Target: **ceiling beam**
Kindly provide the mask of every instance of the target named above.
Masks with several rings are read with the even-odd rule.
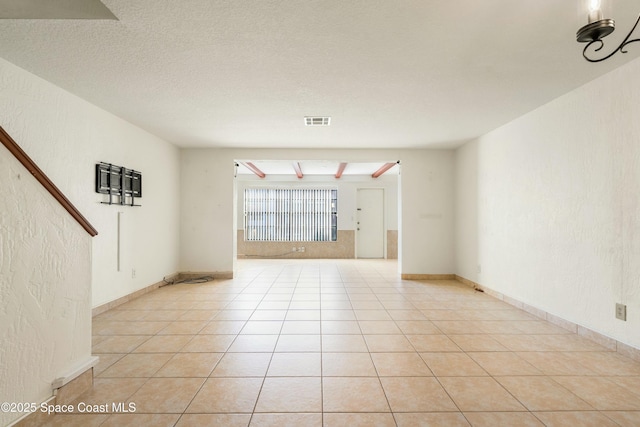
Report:
[[[377,178],[383,174],[397,164],[398,163],[386,163],[375,172],[372,175],[373,178]]]
[[[340,179],[347,165],[347,163],[345,162],[341,162],[339,165],[338,170],[335,175],[335,178]]]
[[[251,162],[242,162],[243,165],[248,169],[261,178],[265,178],[266,176],[264,172],[263,172]]]
[[[295,169],[296,174],[299,179],[303,178],[303,175],[300,164],[299,162],[294,162],[293,165],[294,171]]]

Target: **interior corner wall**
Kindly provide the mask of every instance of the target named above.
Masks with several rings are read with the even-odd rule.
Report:
[[[0,124],[61,190],[100,233],[92,240],[92,307],[113,301],[162,280],[163,276],[178,272],[179,253],[179,150],[174,146],[30,73],[0,58]],[[143,196],[139,201],[142,207],[132,207],[100,204],[106,196],[95,192],[95,164],[102,161],[141,171],[143,183]],[[118,212],[122,212],[120,248],[121,252],[121,269],[117,271],[118,235]]]
[[[458,149],[456,155],[456,273],[512,298],[640,349],[640,185],[640,60],[635,60]],[[627,322],[615,319],[615,303],[627,304]]]
[[[181,244],[180,271],[232,272],[234,264],[234,241],[236,220],[234,216],[234,161],[245,159],[276,160],[330,160],[358,162],[377,162],[401,160],[399,198],[401,205],[398,215],[401,264],[401,272],[413,274],[452,274],[454,270],[453,226],[454,204],[454,152],[450,150],[310,150],[260,149],[182,149],[181,154]]]

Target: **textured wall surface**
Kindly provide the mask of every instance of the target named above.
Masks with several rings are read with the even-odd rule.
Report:
[[[525,303],[640,349],[640,192],[640,60],[636,60],[458,149],[457,154],[456,273]],[[615,302],[626,304],[628,320],[624,322],[615,318]]]
[[[100,233],[94,239],[86,239],[81,228],[64,212],[59,212],[56,204],[40,194],[44,190],[27,188],[28,173],[10,165],[4,157],[0,170],[1,215],[0,254],[2,277],[0,292],[0,401],[40,402],[51,395],[51,380],[66,374],[90,356],[91,324],[91,307],[116,299],[161,280],[164,275],[176,273],[178,265],[179,228],[178,189],[179,150],[167,143],[0,58],[0,124],[82,213]],[[104,197],[94,192],[94,165],[102,160],[140,170],[143,174],[143,208],[127,208],[100,204]],[[123,261],[121,271],[117,271],[117,213],[124,212],[122,225],[127,232],[122,239]],[[4,425],[9,415],[1,413],[0,424]]]
[[[91,355],[91,238],[82,228],[4,147],[0,147],[0,402],[31,402],[40,403],[52,395],[52,381],[88,361]],[[6,425],[23,414],[0,412],[0,425]]]
[[[5,61],[0,58],[0,124],[95,227],[99,233],[92,241],[92,261],[93,307],[115,300],[161,280],[163,276],[177,272],[179,247],[179,150],[166,142]],[[95,193],[95,163],[103,161],[141,171],[143,178],[143,195],[138,208],[103,205],[104,195]],[[121,220],[121,270],[117,271],[118,235],[118,212],[123,212]]]

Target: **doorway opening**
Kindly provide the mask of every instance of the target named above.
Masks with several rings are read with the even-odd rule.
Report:
[[[400,260],[398,239],[401,234],[400,173],[400,162],[358,162],[334,160],[271,160],[237,159],[235,163],[234,196],[234,261],[238,259],[394,259]],[[305,233],[292,232],[292,227],[302,227]],[[332,238],[318,238],[326,235]]]

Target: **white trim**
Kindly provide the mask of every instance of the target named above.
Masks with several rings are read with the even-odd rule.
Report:
[[[93,368],[99,361],[99,357],[95,356],[91,356],[90,358],[76,368],[65,375],[56,379],[52,383],[52,389],[55,390],[60,388],[67,384],[71,381],[78,377],[89,369]]]

